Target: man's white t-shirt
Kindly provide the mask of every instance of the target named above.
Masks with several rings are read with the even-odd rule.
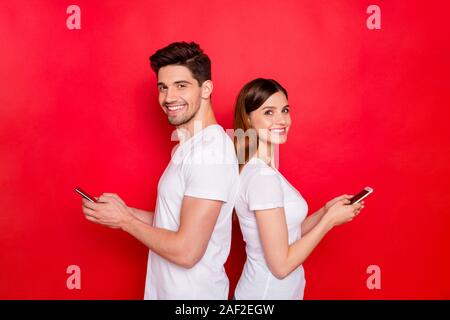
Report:
[[[307,215],[308,207],[306,202],[299,192],[287,181],[279,171],[271,167],[258,157],[252,157],[242,170],[240,177],[240,189],[236,200],[235,207],[239,220],[240,226],[246,246],[247,257],[242,274],[235,290],[235,298],[243,300],[252,299],[258,300],[271,299],[303,299],[304,288],[306,283],[303,266],[300,266],[282,280],[276,278],[267,266],[256,220],[255,211],[280,207],[284,209],[288,231],[288,242],[291,244],[301,238],[301,224]]]
[[[231,218],[235,200],[239,186],[239,172],[237,159],[232,141],[220,125],[215,124],[206,127],[196,133],[176,149],[169,164],[160,179],[158,185],[158,193],[153,225],[157,227],[175,231],[179,230],[181,207],[184,196],[223,201],[219,216],[204,255],[196,265],[188,269],[170,262],[153,251],[149,251],[144,299],[228,299],[229,282],[223,266],[229,254],[231,241]]]

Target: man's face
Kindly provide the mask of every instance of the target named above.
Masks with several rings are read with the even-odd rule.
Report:
[[[167,115],[169,123],[176,126],[179,126],[189,122],[196,114],[200,107],[202,90],[197,80],[193,78],[189,69],[185,66],[173,65],[169,65],[164,67],[160,68],[157,76],[158,80],[159,102],[163,110]]]

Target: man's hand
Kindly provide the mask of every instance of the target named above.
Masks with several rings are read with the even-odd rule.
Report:
[[[104,225],[114,229],[123,228],[124,224],[128,222],[129,220],[134,218],[131,213],[131,209],[125,203],[117,194],[107,193],[103,193],[98,199],[96,196],[97,203],[94,203],[85,199],[82,199],[82,209],[86,219],[92,222]]]

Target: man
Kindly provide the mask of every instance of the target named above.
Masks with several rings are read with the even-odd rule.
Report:
[[[114,228],[120,228],[133,236],[149,248],[149,256],[144,299],[227,299],[229,285],[224,266],[229,253],[231,240],[231,217],[239,182],[238,165],[232,141],[226,134],[222,127],[217,124],[211,104],[211,95],[213,88],[210,59],[196,43],[177,42],[160,49],[150,57],[152,69],[156,72],[159,95],[159,102],[168,119],[169,123],[175,126],[180,142],[159,182],[156,208],[154,213],[128,207],[116,194],[105,193],[98,198],[98,204],[83,200],[83,212],[88,220]]]

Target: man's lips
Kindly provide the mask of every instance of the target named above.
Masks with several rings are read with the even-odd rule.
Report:
[[[175,115],[186,108],[186,104],[176,104],[168,105],[166,104],[165,106],[167,111],[167,115],[170,116],[171,116]]]

